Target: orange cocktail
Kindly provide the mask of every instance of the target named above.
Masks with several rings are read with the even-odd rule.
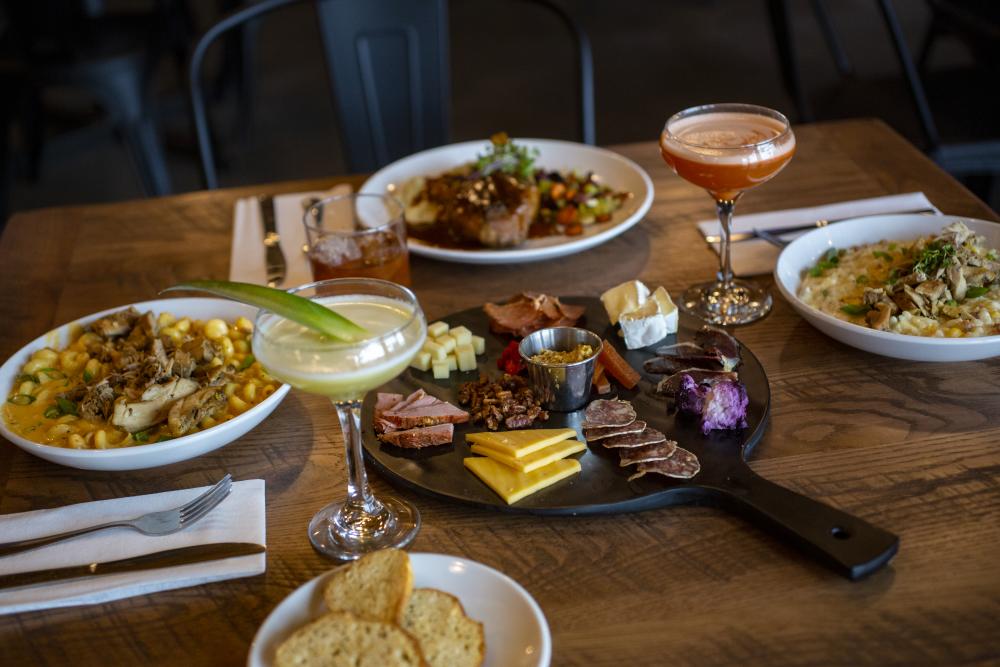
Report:
[[[765,291],[747,282],[735,280],[731,270],[729,240],[734,205],[743,192],[771,179],[790,161],[795,151],[795,138],[785,117],[776,111],[752,105],[736,104],[716,104],[691,108],[674,115],[667,121],[659,141],[661,155],[667,164],[683,179],[708,191],[716,201],[721,227],[720,270],[716,281],[692,287],[684,293],[681,303],[682,308],[703,319],[718,324],[744,324],[763,317],[771,308],[771,296]]]

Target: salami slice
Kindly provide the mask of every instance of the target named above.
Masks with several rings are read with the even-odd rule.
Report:
[[[596,441],[620,435],[640,433],[646,428],[646,422],[641,420],[637,420],[625,426],[619,426],[584,429],[584,437],[589,442]]]
[[[666,439],[665,435],[659,431],[648,426],[645,430],[637,434],[629,434],[616,436],[603,440],[602,443],[605,447],[612,448],[634,448],[664,442]]]
[[[615,399],[596,399],[587,406],[584,414],[585,418],[582,427],[586,429],[630,425],[636,418],[636,413],[633,407],[629,402]]]
[[[620,466],[624,467],[632,464],[664,460],[670,458],[677,448],[677,443],[672,440],[666,440],[663,442],[637,447],[620,449]]]
[[[669,459],[638,463],[637,472],[628,478],[629,482],[648,473],[655,473],[679,479],[691,479],[700,472],[700,464],[696,456],[691,452],[678,446]]]

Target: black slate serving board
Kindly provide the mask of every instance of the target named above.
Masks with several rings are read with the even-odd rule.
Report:
[[[744,346],[739,374],[750,398],[747,429],[701,434],[697,420],[684,415],[667,415],[665,400],[652,392],[659,377],[643,373],[643,362],[653,356],[656,347],[693,338],[694,331],[682,325],[679,333],[643,350],[627,351],[598,298],[563,298],[564,302],[586,306],[586,313],[578,325],[597,333],[610,342],[643,377],[636,389],[624,391],[612,381],[612,395],[632,402],[639,417],[698,456],[702,471],[691,480],[677,480],[653,474],[628,482],[635,466],[620,467],[618,453],[594,443],[575,457],[580,460],[582,472],[509,506],[462,465],[464,457],[473,456],[464,434],[486,429],[472,424],[456,425],[453,444],[410,451],[379,442],[371,425],[376,391],[368,395],[362,411],[363,436],[366,458],[393,482],[437,498],[501,511],[549,515],[584,515],[640,511],[678,504],[708,504],[732,510],[792,540],[850,578],[860,578],[889,561],[898,548],[898,538],[859,519],[769,482],[753,473],[745,462],[765,432],[771,396],[765,371],[753,353]],[[456,405],[459,384],[478,378],[480,372],[498,375],[496,361],[511,338],[490,333],[487,318],[480,307],[441,318],[452,326],[463,325],[486,338],[486,354],[480,357],[477,372],[453,373],[448,380],[435,380],[431,373],[410,368],[377,391],[407,394],[419,389]],[[583,410],[570,413],[551,412],[548,421],[534,423],[533,428],[575,427],[582,441]]]

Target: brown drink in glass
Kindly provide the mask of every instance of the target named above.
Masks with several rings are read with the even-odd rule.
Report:
[[[375,278],[410,286],[409,256],[406,240],[406,227],[402,205],[395,197],[373,194],[353,194],[326,198],[313,203],[305,212],[304,217],[308,248],[307,253],[315,280],[354,277]]]
[[[795,137],[786,118],[780,113],[764,107],[742,104],[714,104],[696,107],[677,113],[668,120],[660,137],[660,151],[665,162],[682,178],[705,189],[715,199],[721,227],[720,268],[715,281],[693,286],[684,292],[680,305],[682,309],[708,322],[725,325],[743,324],[755,321],[768,313],[773,302],[768,291],[749,282],[734,279],[731,267],[729,238],[735,204],[745,191],[771,179],[790,161],[795,151]]]

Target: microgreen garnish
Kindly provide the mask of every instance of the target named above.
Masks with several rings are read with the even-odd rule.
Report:
[[[531,149],[514,143],[504,131],[490,136],[491,148],[485,153],[478,156],[475,165],[475,170],[482,175],[486,176],[497,171],[515,176],[526,181],[531,181],[534,177],[534,161],[539,153],[537,149]]]
[[[939,240],[935,240],[927,244],[917,257],[913,269],[914,272],[918,272],[928,275],[935,273],[938,269],[948,267],[953,263],[956,253],[955,245]]]
[[[989,290],[989,288],[984,286],[972,286],[967,289],[965,297],[967,299],[976,298],[985,295]]]

